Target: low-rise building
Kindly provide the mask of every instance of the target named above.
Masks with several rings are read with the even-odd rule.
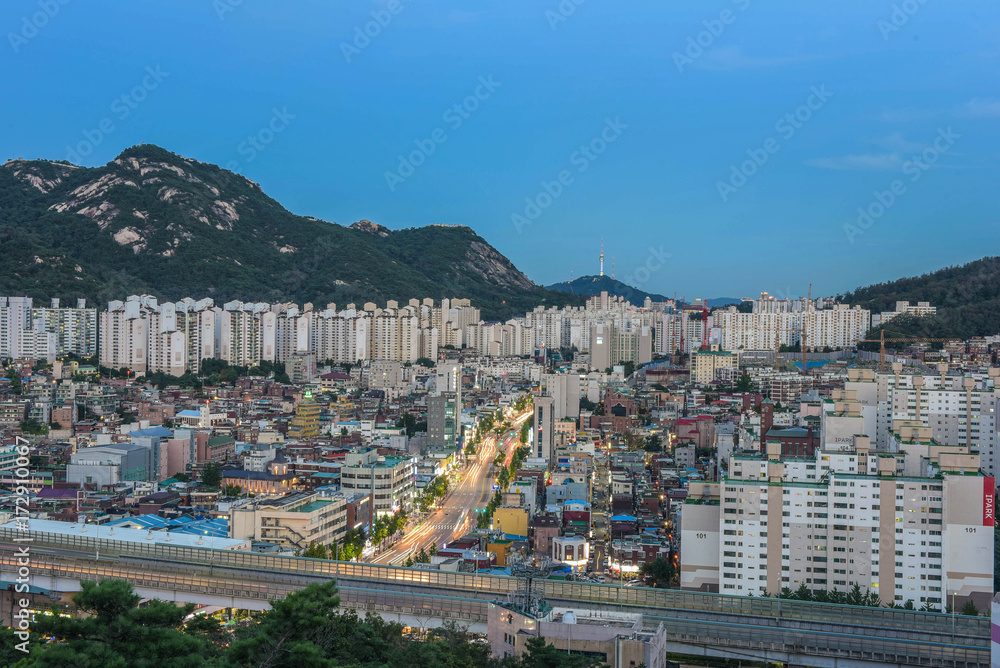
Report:
[[[590,656],[609,666],[646,666],[650,668],[666,668],[666,630],[661,622],[655,630],[644,628],[642,615],[612,611],[571,610],[563,608],[552,608],[543,602],[527,610],[524,606],[505,602],[495,602],[488,609],[487,636],[493,657],[521,656],[525,651],[528,640],[540,637],[559,650]]]
[[[256,542],[273,543],[287,548],[304,549],[313,543],[326,546],[341,542],[347,529],[347,505],[345,499],[334,496],[325,497],[314,493],[293,493],[282,497],[266,499],[231,508],[230,514],[230,537],[236,539],[250,539]]]

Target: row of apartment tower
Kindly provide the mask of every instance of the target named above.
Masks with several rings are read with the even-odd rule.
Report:
[[[681,513],[681,582],[682,588],[742,595],[776,594],[785,587],[847,591],[856,584],[878,595],[884,606],[893,603],[940,611],[971,600],[983,611],[993,595],[995,503],[994,455],[997,441],[1000,392],[996,384],[998,368],[977,376],[903,374],[899,365],[889,374],[855,370],[843,389],[817,406],[822,444],[806,456],[787,456],[779,443],[744,431],[742,447],[730,455],[719,483],[692,483]]]
[[[82,356],[94,355],[97,349],[97,309],[86,307],[85,300],[77,299],[75,308],[62,307],[58,298],[52,299],[49,307],[36,307],[31,297],[0,297],[0,358],[46,359],[50,361],[70,353]]]
[[[478,310],[465,299],[443,300],[437,306],[432,299],[412,300],[404,306],[390,299],[383,309],[370,302],[359,308],[353,303],[340,310],[335,303],[320,311],[310,305],[229,302],[219,307],[210,299],[160,303],[146,294],[112,302],[100,315],[100,364],[113,368],[127,367],[135,372],[161,371],[175,375],[197,370],[204,359],[217,357],[235,365],[253,366],[263,361],[284,362],[301,353],[312,353],[318,361],[331,360],[336,363],[372,360],[414,362],[421,357],[435,359],[443,347],[472,348],[490,357],[531,356],[547,347],[546,318],[531,314],[502,323],[484,323]],[[583,350],[591,353],[593,367],[602,369],[629,361],[644,363],[652,358],[653,329],[615,316],[609,311],[600,311],[587,321],[587,333]],[[616,297],[611,302],[622,304]]]

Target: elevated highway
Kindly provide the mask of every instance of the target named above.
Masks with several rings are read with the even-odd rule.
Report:
[[[130,581],[142,596],[236,608],[267,609],[267,602],[315,582],[337,579],[343,606],[373,612],[411,626],[434,627],[450,619],[474,631],[484,631],[489,602],[503,598],[518,586],[512,577],[406,569],[383,565],[347,563],[200,548],[129,543],[90,537],[31,533],[31,585],[67,593],[78,589],[80,581],[113,577]],[[867,666],[925,666],[937,668],[988,668],[990,620],[904,610],[844,606],[806,602],[548,580],[538,584],[550,604],[584,610],[619,610],[642,613],[650,625],[665,624],[671,651],[743,659],[781,661],[792,665],[832,667]],[[11,582],[18,567],[11,540],[24,534],[0,526],[0,578]]]

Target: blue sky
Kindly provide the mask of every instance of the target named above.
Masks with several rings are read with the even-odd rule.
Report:
[[[330,2],[9,0],[0,5],[1,159],[13,157],[65,159],[83,144],[82,164],[101,165],[132,144],[148,142],[200,160],[229,166],[257,182],[291,211],[345,224],[364,218],[395,228],[445,223],[468,224],[541,285],[595,272],[601,237],[618,275],[647,290],[695,297],[774,295],[829,294],[998,253],[997,182],[1000,165],[1000,5],[958,0],[840,0],[834,4],[779,1],[439,0]]]

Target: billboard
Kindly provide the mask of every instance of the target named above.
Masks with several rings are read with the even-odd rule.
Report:
[[[996,489],[994,477],[983,477],[983,526],[995,527],[995,495]]]

